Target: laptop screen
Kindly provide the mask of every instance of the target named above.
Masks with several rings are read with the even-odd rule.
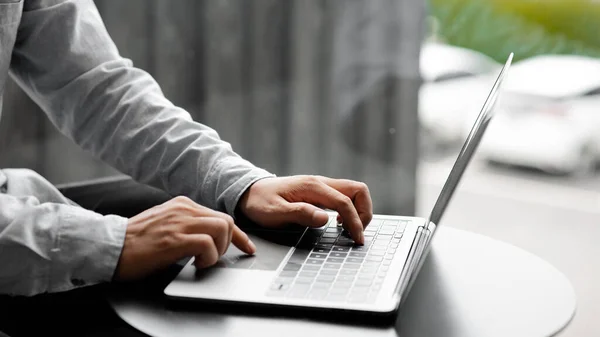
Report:
[[[484,133],[493,115],[494,108],[499,92],[499,88],[512,61],[513,53],[511,53],[496,80],[466,140],[461,149],[457,158],[441,191],[430,215],[427,224],[432,223],[439,226],[443,214],[454,192]]]
[[[513,56],[511,52],[504,66],[501,70],[479,114],[472,128],[463,145],[429,217],[424,226],[432,232],[424,234],[423,238],[427,240],[419,245],[415,257],[408,269],[408,283],[405,284],[408,290],[411,288],[430,250],[431,241],[435,233],[434,227],[439,225],[443,214],[457,186],[481,139],[493,115],[494,106],[499,94],[499,88],[512,62]],[[403,295],[403,301],[407,298]]]

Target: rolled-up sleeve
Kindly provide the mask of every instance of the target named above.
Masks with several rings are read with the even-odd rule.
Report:
[[[36,197],[16,195],[0,192],[0,294],[29,296],[47,292],[57,292],[112,280],[122,250],[128,219],[119,216],[111,215],[104,216],[84,209],[75,205],[56,202],[44,202]],[[8,181],[17,184],[30,184],[43,193],[52,191],[29,177],[23,176],[16,180]]]
[[[206,206],[233,214],[239,198],[253,182],[273,175],[243,159],[233,151],[229,143],[223,141],[213,129],[192,120],[189,114],[166,99],[156,81],[146,72],[133,66],[131,62],[121,56],[107,32],[92,0],[54,1],[27,0],[24,9],[11,64],[11,75],[42,108],[61,131],[83,148],[137,181],[162,189],[173,195],[185,195]]]

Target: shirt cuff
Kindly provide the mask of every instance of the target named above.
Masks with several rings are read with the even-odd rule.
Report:
[[[267,178],[277,177],[275,175],[264,170],[260,168],[254,168],[245,174],[228,188],[225,192],[225,208],[227,213],[231,216],[235,218],[235,213],[237,205],[242,196],[251,185],[258,181]]]
[[[69,290],[75,288],[95,284],[112,280],[115,271],[122,251],[128,222],[127,218],[114,215],[105,216],[89,211],[73,207],[72,211],[60,217],[61,223],[57,224],[59,228],[52,251],[53,261],[50,274],[49,291],[54,292]]]

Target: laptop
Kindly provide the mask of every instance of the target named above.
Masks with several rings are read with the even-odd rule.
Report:
[[[463,146],[434,206],[429,218],[391,215],[375,215],[365,230],[365,245],[356,245],[337,222],[335,212],[330,212],[329,222],[321,228],[311,229],[296,227],[274,230],[256,228],[245,229],[257,247],[257,253],[253,256],[247,256],[232,245],[214,267],[198,270],[191,259],[166,287],[164,293],[168,299],[193,300],[290,308],[367,313],[371,315],[395,313],[405,299],[429,251],[436,229],[455,190],[492,117],[495,103],[502,83],[512,62],[512,52],[499,74]]]

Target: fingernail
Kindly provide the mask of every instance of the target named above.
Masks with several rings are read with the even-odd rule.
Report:
[[[364,244],[364,233],[361,231],[359,234],[359,240],[360,244]]]
[[[254,243],[250,240],[248,240],[247,245],[248,249],[250,254],[254,254],[256,251],[256,247]]]

